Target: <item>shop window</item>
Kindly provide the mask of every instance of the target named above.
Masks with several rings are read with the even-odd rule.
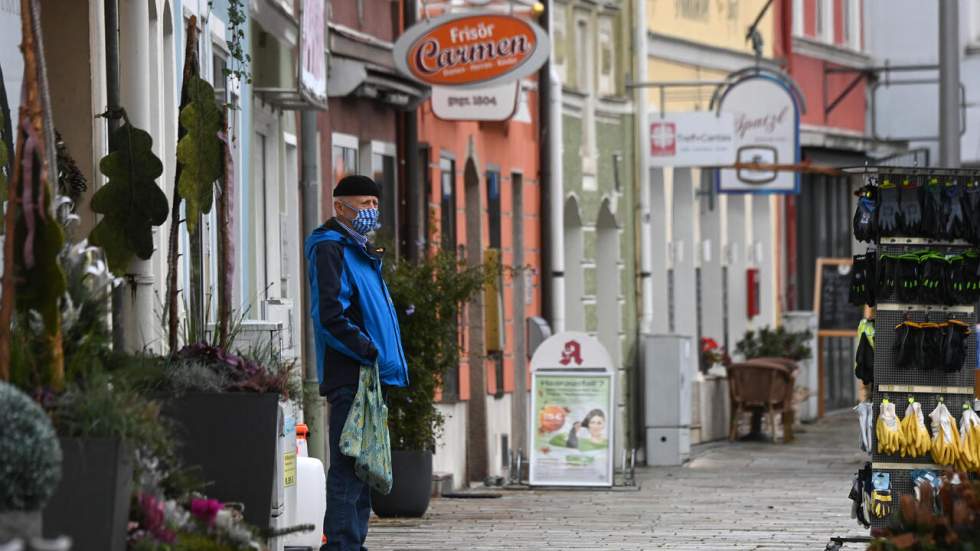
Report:
[[[501,235],[501,179],[499,171],[495,170],[487,171],[486,186],[490,248],[500,249],[502,240]]]
[[[333,184],[334,188],[344,176],[359,173],[358,152],[358,141],[356,137],[342,134],[335,133],[332,137],[332,164]]]
[[[378,232],[377,241],[394,251],[397,243],[398,225],[398,212],[399,206],[395,148],[394,144],[372,142],[371,163],[371,176],[381,188],[380,209],[380,220],[381,228]]]
[[[611,17],[603,17],[599,23],[599,32],[598,36],[600,48],[599,55],[599,94],[608,96],[616,94],[614,77],[615,71],[615,41],[613,31],[613,21]]]
[[[440,196],[439,200],[440,210],[440,232],[442,249],[446,251],[456,251],[456,209],[455,160],[443,156],[440,160]]]

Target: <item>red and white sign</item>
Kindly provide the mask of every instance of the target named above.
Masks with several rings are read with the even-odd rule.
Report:
[[[730,165],[735,161],[734,138],[734,124],[732,116],[724,113],[720,114],[712,112],[651,113],[649,117],[650,151],[649,162],[651,166],[696,167],[705,167]]]
[[[655,122],[650,125],[651,156],[676,156],[676,124],[672,122]]]
[[[402,73],[424,83],[435,86],[476,88],[511,82],[530,75],[539,69],[548,58],[550,41],[544,30],[529,20],[519,17],[492,12],[470,12],[447,15],[420,23],[406,30],[394,45],[395,64]]]
[[[327,102],[327,91],[326,56],[324,44],[324,0],[306,0],[303,4],[301,22],[300,43],[300,72],[299,76],[301,94],[309,101],[320,106],[325,106]]]
[[[520,81],[495,85],[486,88],[470,89],[463,89],[440,86],[433,86],[431,95],[433,112],[439,119],[451,121],[504,121],[510,119],[517,110]]]

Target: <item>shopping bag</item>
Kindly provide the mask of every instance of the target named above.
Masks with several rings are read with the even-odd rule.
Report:
[[[340,437],[340,453],[355,459],[355,474],[377,492],[385,495],[391,492],[393,480],[392,476],[390,439],[387,422],[388,411],[382,396],[378,365],[363,366],[360,372],[358,388]]]

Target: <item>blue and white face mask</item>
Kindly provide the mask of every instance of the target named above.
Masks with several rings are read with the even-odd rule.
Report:
[[[382,226],[378,223],[379,215],[379,208],[373,208],[357,209],[348,203],[342,203],[349,208],[357,212],[356,216],[352,219],[352,228],[362,235],[366,235],[370,232],[378,229]]]

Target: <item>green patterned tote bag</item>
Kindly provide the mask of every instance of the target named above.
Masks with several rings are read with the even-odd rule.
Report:
[[[388,412],[381,393],[380,378],[377,365],[361,367],[358,389],[342,431],[340,442],[341,453],[355,459],[355,473],[374,490],[385,495],[391,492],[393,480],[392,473],[390,440],[387,422]]]

